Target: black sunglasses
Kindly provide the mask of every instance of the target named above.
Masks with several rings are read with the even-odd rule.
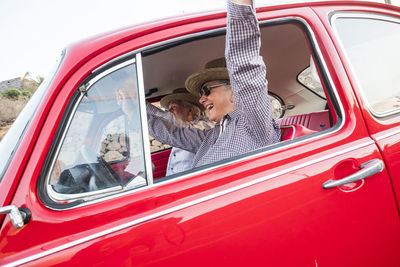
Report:
[[[212,89],[222,86],[228,85],[228,83],[224,82],[226,83],[222,83],[214,85],[203,85],[200,90],[199,92],[199,96],[201,97],[204,96],[202,95],[209,96]]]

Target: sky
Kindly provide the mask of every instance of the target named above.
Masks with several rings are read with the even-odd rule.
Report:
[[[208,10],[225,9],[226,0],[115,0],[16,0],[0,0],[0,81],[21,77],[27,72],[31,72],[31,77],[35,78],[39,75],[45,78],[61,51],[69,44],[78,40],[104,32],[123,27],[170,16]],[[276,0],[257,0],[256,7],[278,1]]]
[[[102,32],[106,32],[118,28],[164,17],[207,9],[208,5],[212,9],[220,9],[224,7],[226,0],[203,0],[199,1],[185,0],[149,0],[145,1],[133,0],[37,0],[0,0],[0,81],[23,76],[28,71],[32,73],[33,77],[37,75],[46,76],[58,56],[64,47],[73,42]]]

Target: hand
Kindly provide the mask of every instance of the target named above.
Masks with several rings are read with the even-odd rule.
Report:
[[[244,5],[248,5],[252,6],[252,2],[254,1],[250,0],[230,0],[234,3]]]
[[[138,103],[137,102],[137,92],[133,90],[118,89],[116,92],[116,96],[118,105],[119,105],[124,113],[129,116],[133,116],[137,107]]]

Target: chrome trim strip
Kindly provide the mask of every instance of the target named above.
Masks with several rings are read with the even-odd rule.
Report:
[[[375,140],[378,141],[382,140],[397,134],[400,134],[400,129],[398,130],[396,130],[389,133],[387,133],[383,135],[376,137]]]
[[[175,178],[143,187],[128,191],[121,191],[121,193],[94,199],[89,202],[85,202],[69,208],[58,209],[47,206],[46,207],[53,210],[68,210],[77,208],[108,200],[149,189],[172,182],[177,181],[212,170],[218,168],[244,161],[265,155],[278,150],[282,150],[292,146],[293,143],[277,145],[270,145],[275,147],[271,149],[264,149],[258,153],[242,157],[238,159],[223,163],[217,163],[213,166],[212,166],[186,174],[180,176]],[[262,26],[274,23],[284,23],[289,22],[292,20],[298,21],[305,25],[311,38],[316,50],[316,54],[314,56],[320,60],[328,79],[328,82],[337,101],[339,106],[339,112],[342,117],[341,124],[339,125],[335,125],[335,129],[332,131],[327,130],[327,132],[319,134],[304,140],[296,141],[295,145],[301,144],[307,142],[338,132],[343,126],[346,119],[343,107],[332,79],[318,44],[316,40],[315,35],[310,26],[303,18],[292,16],[287,17],[267,20],[260,21],[260,26]],[[132,51],[115,59],[117,61],[125,57],[129,58],[135,53],[140,53],[147,50],[174,42],[181,41],[183,40],[206,35],[211,33],[215,33],[219,31],[223,32],[226,28],[219,28],[217,29],[191,34],[179,37],[154,44]],[[141,80],[144,81],[142,67],[138,72],[138,78],[141,74]],[[146,159],[146,169],[148,163]],[[108,62],[102,65],[110,64]],[[137,69],[139,63],[137,61]],[[98,70],[103,66],[99,66]],[[147,125],[143,126],[147,129]],[[147,118],[147,113],[145,111],[146,116]]]
[[[341,51],[342,51],[346,59],[348,67],[350,68],[352,74],[353,74],[355,86],[360,89],[358,91],[361,95],[363,101],[371,114],[376,117],[381,118],[389,116],[395,114],[400,113],[400,108],[393,109],[389,111],[383,112],[378,112],[374,111],[367,98],[364,92],[366,92],[361,85],[360,81],[353,65],[351,61],[348,53],[343,44],[341,37],[338,32],[336,22],[337,18],[359,18],[386,21],[397,23],[400,23],[400,19],[389,15],[380,15],[372,13],[364,12],[358,12],[350,11],[348,12],[342,11],[336,12],[331,16],[330,21],[331,26]]]
[[[31,256],[19,260],[5,265],[6,266],[16,266],[22,264],[47,256],[72,247],[92,240],[127,228],[171,213],[213,199],[257,184],[287,173],[324,161],[356,150],[374,144],[375,143],[371,140],[353,147],[338,151],[335,153],[324,156],[292,167],[258,179],[227,189],[221,191],[177,206],[141,218],[100,232],[65,244]]]
[[[135,58],[133,58],[126,61],[111,67],[93,78],[87,83],[87,90],[86,88],[87,92],[90,88],[92,86],[98,81],[102,78],[108,75],[113,72],[136,62]]]
[[[138,88],[140,101],[139,102],[141,118],[142,134],[142,138],[144,145],[144,152],[147,183],[149,186],[153,184],[153,174],[152,167],[151,154],[149,141],[147,118],[147,113],[145,95],[144,80],[143,75],[142,60],[141,53],[136,53],[136,59],[137,63],[136,65],[138,84]]]
[[[52,186],[49,184],[46,185],[47,189],[47,192],[51,193],[51,197],[54,201],[59,203],[61,201],[62,203],[66,201],[72,201],[81,200],[88,201],[97,196],[101,194],[105,195],[112,194],[119,191],[123,189],[123,187],[119,185],[108,188],[83,193],[69,194],[65,194],[59,193],[53,190]]]

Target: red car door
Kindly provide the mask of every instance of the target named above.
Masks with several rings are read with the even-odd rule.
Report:
[[[130,52],[137,41],[133,39],[110,48],[104,43],[104,51],[85,62],[70,76],[60,79],[63,83],[44,117],[38,137],[10,204],[30,209],[31,220],[19,230],[13,226],[8,215],[3,221],[0,231],[0,265],[27,264],[45,266],[98,265],[181,266],[228,265],[243,266],[397,266],[400,260],[397,249],[400,245],[400,221],[388,171],[378,147],[370,135],[341,60],[323,24],[309,7],[259,12],[259,19],[266,22],[298,23],[308,36],[326,88],[330,91],[330,102],[334,103],[336,123],[332,128],[302,138],[273,145],[239,158],[198,169],[180,176],[132,190],[103,196],[76,206],[50,206],[40,198],[38,190],[46,196],[48,188],[41,187],[40,174],[51,145],[57,131],[63,122],[62,117],[73,120],[74,110],[67,109],[66,99],[74,104],[72,96],[92,72],[101,65],[105,66],[104,76],[109,71],[107,63],[119,55]],[[144,41],[147,45],[192,32],[195,27],[198,31],[224,26],[225,18],[206,21],[193,21],[191,27],[183,25],[159,32],[149,32]],[[138,90],[144,90],[141,73],[141,50],[135,58],[129,57],[130,63],[138,77]],[[149,173],[150,153],[145,148],[143,157]],[[147,133],[144,128],[142,140],[147,140]],[[142,121],[146,118],[142,111]]]
[[[378,9],[368,13],[349,10],[339,13],[330,20],[336,38],[336,42],[340,53],[346,64],[346,68],[351,79],[370,134],[377,144],[382,154],[389,173],[394,191],[398,200],[400,196],[400,180],[398,174],[400,170],[400,119],[399,115],[400,101],[399,85],[400,81],[400,71],[397,65],[400,59],[398,48],[400,44],[400,16],[398,12]],[[361,59],[361,53],[369,56]],[[356,36],[350,33],[355,31],[359,32]]]

